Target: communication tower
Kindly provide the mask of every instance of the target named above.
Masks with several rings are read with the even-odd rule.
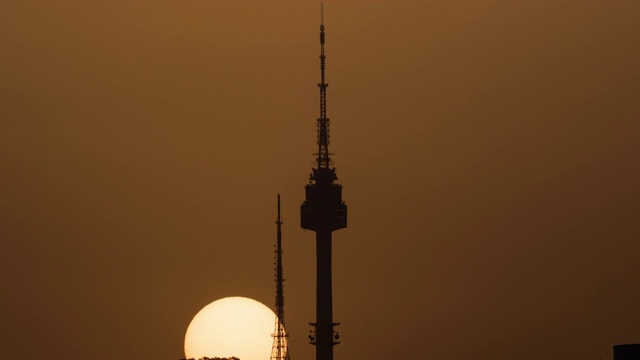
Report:
[[[281,227],[283,223],[280,214],[280,194],[277,195],[277,218],[276,222],[277,228],[277,238],[274,251],[276,292],[275,300],[276,314],[274,334],[272,334],[273,342],[270,360],[289,360],[288,341],[288,335],[285,331],[284,295],[283,290],[283,284],[284,280],[283,276],[282,255],[282,231]]]
[[[320,92],[320,116],[317,120],[317,137],[318,153],[309,181],[305,188],[306,199],[301,206],[301,228],[316,232],[316,261],[317,265],[316,304],[316,323],[309,323],[313,328],[309,336],[310,343],[316,346],[316,360],[333,360],[333,346],[339,344],[339,334],[333,330],[339,323],[333,323],[332,296],[332,232],[347,227],[347,207],[342,198],[342,185],[338,184],[336,172],[330,157],[329,147],[330,123],[326,110],[327,100],[326,92],[328,85],[325,81],[325,64],[326,58],[324,49],[325,39],[323,12],[321,7],[320,44],[320,59],[321,81],[318,85]]]

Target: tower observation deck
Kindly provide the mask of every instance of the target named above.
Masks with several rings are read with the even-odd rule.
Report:
[[[335,183],[338,179],[330,157],[329,147],[329,137],[330,121],[327,117],[327,89],[328,85],[325,81],[325,66],[326,58],[324,49],[325,39],[323,16],[321,14],[320,37],[320,59],[321,81],[318,85],[320,92],[320,116],[317,120],[317,137],[318,153],[309,181],[305,188],[306,199],[301,206],[301,228],[316,232],[316,262],[317,268],[316,275],[317,279],[316,296],[316,323],[310,323],[314,328],[309,336],[310,343],[316,346],[316,360],[333,360],[333,346],[339,343],[339,335],[333,328],[340,323],[333,323],[332,294],[332,232],[347,227],[347,207],[342,198],[342,185]]]

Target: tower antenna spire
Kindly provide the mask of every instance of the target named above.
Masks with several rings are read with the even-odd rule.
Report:
[[[277,227],[277,232],[275,248],[275,271],[276,293],[275,301],[276,313],[274,333],[272,335],[273,339],[272,350],[270,360],[289,360],[288,341],[288,335],[285,331],[284,295],[283,288],[283,284],[284,280],[283,276],[282,255],[282,222],[280,214],[280,193],[277,196],[277,219],[275,223]]]
[[[320,116],[317,120],[317,143],[318,147],[317,160],[316,159],[318,169],[323,168],[328,169],[331,163],[330,154],[328,149],[329,141],[330,120],[327,116],[326,106],[327,98],[327,89],[328,85],[325,80],[326,55],[325,54],[325,34],[323,14],[323,4],[321,1],[321,13],[320,36],[320,52],[321,82],[317,85],[320,89]]]

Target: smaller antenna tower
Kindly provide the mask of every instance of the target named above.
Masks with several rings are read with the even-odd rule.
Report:
[[[276,293],[275,301],[276,307],[275,329],[272,335],[273,342],[270,360],[290,360],[288,348],[288,335],[285,331],[284,297],[283,288],[283,284],[284,280],[283,276],[282,255],[282,222],[280,214],[280,193],[277,196],[277,218],[276,222],[277,228],[277,238],[275,248],[275,271]]]

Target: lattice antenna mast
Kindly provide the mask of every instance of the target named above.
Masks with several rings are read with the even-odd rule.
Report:
[[[285,331],[285,323],[284,300],[283,284],[284,280],[283,276],[282,255],[282,222],[280,214],[280,194],[277,195],[277,218],[276,222],[277,228],[277,238],[275,248],[275,271],[276,293],[275,302],[276,310],[275,329],[272,335],[273,342],[270,360],[289,360],[288,341],[288,335]]]
[[[317,85],[320,89],[320,116],[317,121],[317,142],[319,149],[318,148],[317,167],[319,169],[329,169],[331,159],[328,148],[330,135],[330,120],[327,116],[326,109],[326,100],[327,102],[326,92],[328,85],[325,81],[325,65],[326,59],[324,46],[325,42],[325,37],[323,15],[323,6],[321,2],[321,15],[320,36],[321,52],[320,56],[321,74],[321,82]]]

